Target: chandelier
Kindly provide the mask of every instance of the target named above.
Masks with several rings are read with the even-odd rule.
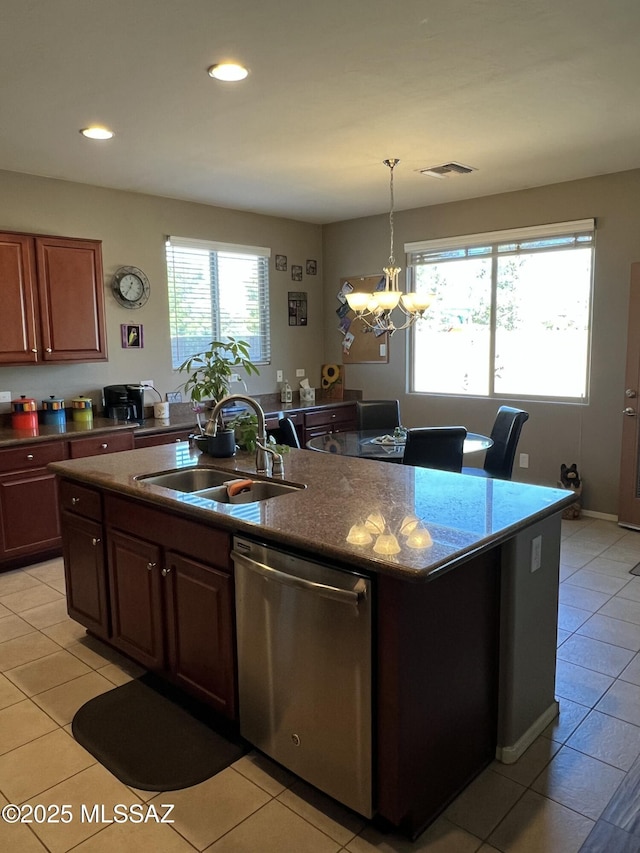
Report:
[[[394,168],[400,161],[396,158],[390,158],[383,161],[390,170],[390,250],[388,266],[383,268],[384,275],[384,285],[374,292],[352,292],[346,296],[347,304],[368,329],[391,334],[395,331],[407,328],[423,317],[425,312],[435,297],[434,293],[422,294],[411,292],[405,293],[399,290],[398,279],[401,268],[397,267],[394,255]],[[400,309],[399,320],[395,320],[391,317],[395,309]]]

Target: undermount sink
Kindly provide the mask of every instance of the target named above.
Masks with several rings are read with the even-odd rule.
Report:
[[[139,476],[136,480],[152,486],[158,486],[184,493],[194,494],[204,499],[231,504],[256,502],[304,489],[306,486],[267,481],[253,480],[251,488],[230,497],[225,484],[240,477],[232,472],[209,468],[197,467]]]

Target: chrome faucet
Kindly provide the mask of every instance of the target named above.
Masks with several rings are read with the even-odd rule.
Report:
[[[222,398],[214,407],[205,429],[206,434],[216,435],[217,431],[218,416],[223,408],[234,401],[241,401],[253,408],[257,416],[258,424],[256,447],[256,472],[271,476],[271,460],[269,452],[264,449],[267,439],[266,430],[265,413],[257,401],[246,395],[235,394]]]

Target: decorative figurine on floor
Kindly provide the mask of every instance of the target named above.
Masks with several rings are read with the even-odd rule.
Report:
[[[559,485],[565,489],[572,490],[575,494],[577,498],[580,498],[582,493],[582,482],[578,472],[576,462],[569,466],[561,463],[560,481]],[[562,519],[577,519],[581,517],[581,500],[579,499],[563,510]]]

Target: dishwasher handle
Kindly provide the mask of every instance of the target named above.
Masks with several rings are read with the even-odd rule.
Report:
[[[347,590],[298,577],[281,571],[249,558],[233,549],[231,556],[234,562],[239,562],[247,568],[267,579],[273,580],[287,586],[314,592],[322,597],[345,603],[357,605],[360,601],[366,598],[366,583],[363,577],[359,579],[352,590]]]

